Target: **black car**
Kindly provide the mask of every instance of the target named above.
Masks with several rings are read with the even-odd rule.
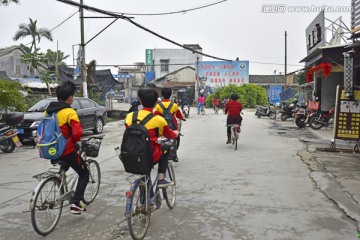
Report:
[[[92,130],[96,134],[101,133],[106,122],[107,118],[106,108],[97,104],[97,103],[90,99],[81,97],[74,97],[74,100],[71,106],[73,108],[77,111],[83,130]],[[37,129],[41,118],[44,116],[44,112],[51,101],[52,102],[57,101],[57,98],[48,98],[42,100],[38,102],[28,110],[24,114],[24,119],[20,126],[16,127],[19,131],[18,137],[22,140],[27,139],[33,139],[32,132]]]

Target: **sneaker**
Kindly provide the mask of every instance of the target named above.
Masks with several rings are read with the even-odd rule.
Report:
[[[79,203],[80,204],[73,203],[72,205],[71,203],[70,212],[73,214],[81,214],[81,212],[86,212],[86,208],[85,208]]]
[[[158,187],[161,188],[165,188],[169,186],[173,186],[175,184],[171,181],[168,181],[164,179],[160,180],[158,182]]]

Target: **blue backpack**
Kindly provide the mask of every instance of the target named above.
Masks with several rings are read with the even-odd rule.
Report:
[[[59,126],[57,117],[55,112],[51,116],[47,113],[45,117],[42,118],[39,125],[37,130],[38,140],[36,145],[38,146],[40,155],[41,158],[53,160],[53,159],[57,159],[62,155],[64,151],[66,146],[67,140],[62,134]]]

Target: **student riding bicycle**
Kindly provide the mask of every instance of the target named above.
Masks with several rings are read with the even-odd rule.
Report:
[[[242,109],[242,104],[240,101],[236,101],[238,100],[238,95],[235,93],[234,92],[231,96],[231,100],[226,103],[225,108],[225,114],[227,114],[228,115],[227,120],[227,125],[232,124],[237,124],[241,125],[242,119],[241,114],[240,116]],[[227,140],[226,144],[232,143],[231,142],[231,126],[228,126],[227,129]]]
[[[158,102],[154,109],[154,114],[157,115],[164,117],[167,122],[169,126],[172,130],[179,130],[177,119],[181,120],[186,121],[186,120],[183,116],[177,104],[177,103],[171,101],[170,99],[172,92],[173,91],[169,88],[162,88],[161,93],[163,98],[160,104]],[[172,116],[168,119],[168,117],[164,115],[164,109],[167,109],[170,108],[169,111]],[[180,136],[178,136],[177,141],[177,149],[179,148],[180,140]],[[174,161],[178,163],[178,159],[176,156],[174,160]]]
[[[200,114],[201,109],[204,107],[205,103],[205,98],[202,93],[201,95],[200,93],[200,98],[199,96],[197,100],[198,104],[198,114]]]
[[[151,143],[151,147],[153,154],[153,164],[159,164],[158,171],[158,187],[163,188],[171,185],[174,183],[169,181],[165,180],[165,172],[167,168],[168,164],[168,155],[169,151],[166,147],[162,147],[157,141],[158,137],[163,136],[169,139],[176,139],[179,134],[179,130],[171,130],[163,117],[155,115],[145,124],[145,127],[148,131],[150,138]],[[143,108],[138,113],[138,119],[141,121],[148,115],[152,113],[156,103],[158,99],[158,94],[155,89],[148,88],[138,89],[138,95],[143,106]],[[131,126],[134,112],[127,114],[125,121],[126,127]]]
[[[82,136],[82,126],[75,110],[71,106],[76,88],[75,84],[69,81],[65,81],[56,88],[56,95],[59,102],[51,102],[45,112],[51,114],[55,112],[57,117],[59,127],[63,136],[68,139],[65,150],[59,159],[54,161],[61,160],[66,162],[68,166],[61,166],[67,170],[70,167],[76,171],[79,176],[78,182],[70,209],[71,213],[76,214],[87,211],[80,203],[83,199],[85,190],[89,180],[89,172],[85,162],[81,156],[77,153],[78,147],[75,142],[80,141]]]
[[[220,103],[218,98],[216,97],[214,97],[212,104],[213,103],[214,110],[215,112],[215,108],[218,107],[219,108]]]

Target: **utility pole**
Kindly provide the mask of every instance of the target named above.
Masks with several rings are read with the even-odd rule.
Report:
[[[59,80],[59,76],[58,78],[59,75],[58,64],[58,52],[59,54],[58,46],[58,42],[57,40],[57,44],[56,57],[55,68],[56,78],[56,82],[60,81]]]
[[[86,81],[87,76],[85,58],[85,49],[84,30],[84,21],[83,8],[81,5],[80,9],[81,35],[81,43],[82,53],[81,68],[83,83],[82,81],[83,96],[86,98],[88,98],[87,85],[87,79]],[[80,0],[80,4],[83,5],[83,0]]]
[[[194,99],[196,102],[199,96],[199,78],[198,74],[199,74],[198,68],[198,64],[199,60],[198,53],[196,56],[196,69],[195,84],[195,99]]]
[[[274,82],[276,86],[276,71],[278,70],[274,70]]]
[[[287,78],[287,31],[285,31],[285,73],[284,71],[285,76],[284,74],[285,80],[285,87],[286,89],[287,80],[286,82]]]

